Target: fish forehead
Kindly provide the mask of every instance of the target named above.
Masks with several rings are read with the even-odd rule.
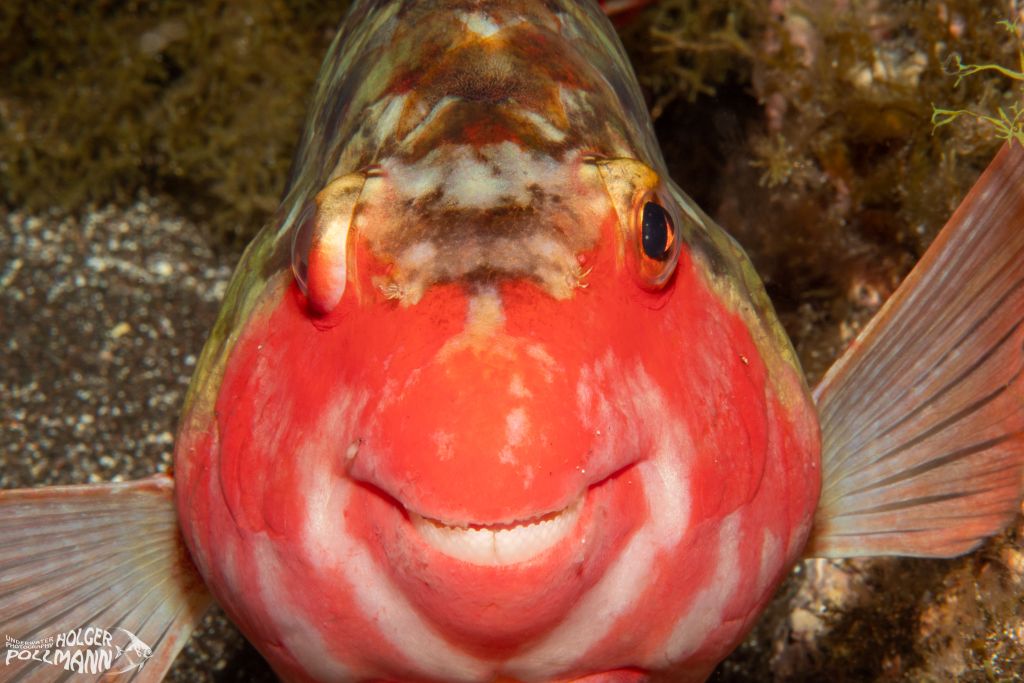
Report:
[[[425,187],[444,170],[451,174],[505,153],[499,166],[511,174],[555,167],[580,152],[639,158],[657,168],[664,168],[642,97],[626,58],[606,17],[588,2],[481,2],[404,0],[393,2],[356,2],[323,65],[313,99],[312,111],[297,153],[284,204],[287,213],[279,225],[278,235],[286,233],[306,202],[332,178],[369,166],[385,164],[399,175],[420,174]],[[488,207],[522,203],[525,185],[503,194],[500,188],[484,192],[475,203]],[[524,152],[515,159],[508,152],[510,144]]]
[[[562,150],[583,146],[610,153],[634,153],[641,147],[636,123],[647,122],[646,109],[627,60],[606,17],[589,3],[520,1],[516,2],[478,2],[407,0],[387,3],[357,2],[345,24],[350,29],[340,33],[325,60],[315,104],[326,108],[318,118],[329,122],[337,105],[340,120],[354,109],[366,115],[346,122],[349,131],[338,131],[339,163],[347,168],[373,162],[373,158],[395,154],[414,159],[432,151],[439,141],[476,143],[504,134],[519,134],[526,145],[557,157]],[[335,93],[349,94],[348,98],[334,98]],[[656,145],[645,151],[657,155]]]

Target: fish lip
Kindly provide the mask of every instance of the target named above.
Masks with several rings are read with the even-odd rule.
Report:
[[[495,522],[484,522],[462,519],[447,519],[436,517],[415,509],[400,499],[376,487],[371,487],[383,494],[402,510],[409,521],[421,521],[445,529],[474,529],[495,531],[506,530],[539,523],[569,511],[575,506],[583,506],[592,491],[605,485],[629,470],[633,469],[650,458],[636,458],[606,472],[587,483],[573,495],[566,498],[566,502],[560,507],[528,515]]]
[[[561,508],[523,518],[519,518],[495,523],[457,522],[444,521],[415,511],[406,507],[406,511],[413,522],[419,524],[428,524],[446,530],[464,530],[501,531],[512,530],[557,520],[563,515],[576,513],[583,506],[589,485],[586,490],[578,494],[566,505]]]
[[[585,490],[568,505],[555,511],[516,520],[491,524],[466,524],[452,525],[406,510],[410,526],[420,542],[449,559],[475,566],[507,567],[521,565],[536,560],[554,550],[575,534],[584,516],[586,496]]]
[[[611,483],[627,471],[641,464],[645,459],[639,459],[628,463],[584,486],[562,507],[533,515],[488,523],[443,520],[425,515],[399,503],[405,516],[408,530],[423,544],[434,552],[451,560],[481,567],[503,567],[522,566],[539,561],[572,541],[593,532],[595,522],[591,502],[592,494]]]

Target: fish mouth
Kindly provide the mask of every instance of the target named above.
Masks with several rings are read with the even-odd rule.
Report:
[[[572,502],[562,509],[525,519],[505,523],[453,525],[409,511],[409,519],[420,537],[431,547],[442,554],[471,564],[485,566],[500,566],[523,563],[539,556],[570,535],[579,520],[583,508],[584,496],[580,495]]]

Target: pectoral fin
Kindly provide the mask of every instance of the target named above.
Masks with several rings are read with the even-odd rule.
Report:
[[[823,490],[807,554],[834,557],[872,555],[955,556],[975,548],[983,538],[1001,530],[1020,509],[1024,455],[1024,146],[1009,144],[1000,151],[910,275],[815,390],[822,425]]]
[[[54,681],[68,676],[63,657],[56,658],[57,635],[92,627],[121,635],[117,629],[128,631],[152,649],[152,655],[143,666],[116,677],[118,681],[160,681],[212,600],[191,562],[178,531],[171,478],[162,475],[138,482],[0,491],[0,634],[29,644],[52,638],[53,647],[30,649],[8,643],[0,661],[0,680]],[[112,657],[117,651],[113,641],[108,646]],[[95,673],[80,680],[98,680]]]

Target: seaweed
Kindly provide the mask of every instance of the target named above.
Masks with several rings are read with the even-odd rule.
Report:
[[[762,32],[768,16],[765,3],[754,0],[728,0],[714,3],[697,0],[663,0],[654,3],[635,21],[625,26],[620,32],[636,68],[638,77],[648,96],[652,116],[656,119],[671,105],[680,99],[690,106],[701,96],[714,96],[720,86],[732,82],[749,80],[753,61],[756,57],[756,39]]]
[[[0,32],[9,37],[0,46],[0,201],[10,207],[78,211],[90,204],[128,201],[142,188],[172,197],[189,215],[210,224],[214,243],[247,240],[276,206],[298,136],[304,108],[319,62],[347,4],[245,0],[201,2],[140,0],[51,2],[11,2],[0,5]]]
[[[1024,146],[1024,113],[1019,96],[1006,108],[999,106],[992,114],[983,114],[970,109],[958,109],[954,110],[936,107],[933,103],[931,121],[933,125],[933,130],[952,123],[963,116],[967,116],[988,124],[998,139],[1018,143]],[[957,77],[954,86],[959,85],[964,78],[986,71],[992,71],[1012,80],[1024,81],[1024,42],[1018,50],[1019,71],[996,64],[965,64],[959,54],[951,55],[952,72]],[[1020,26],[1016,20],[1002,20],[997,24],[1002,26],[1013,36],[1019,40],[1021,36]]]

